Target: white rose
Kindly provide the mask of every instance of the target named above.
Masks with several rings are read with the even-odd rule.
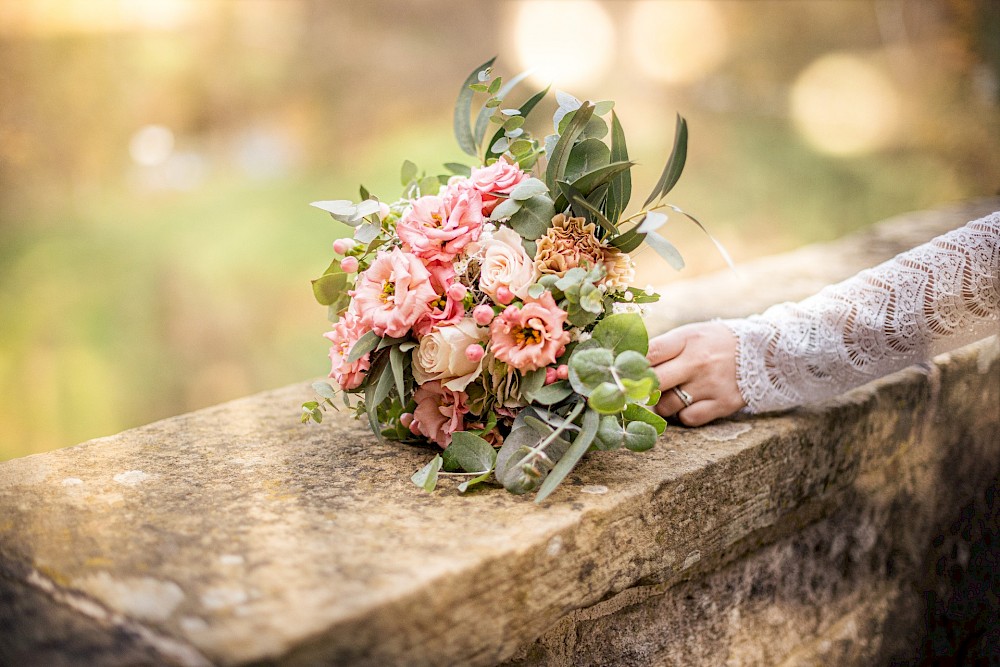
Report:
[[[479,343],[488,337],[488,329],[478,326],[472,318],[466,318],[452,326],[438,327],[422,338],[419,345],[414,352],[412,370],[414,378],[419,384],[434,380],[441,380],[445,387],[454,391],[462,391],[479,376],[482,370],[482,359],[476,362],[470,361],[466,355],[466,348],[470,345]]]
[[[520,235],[512,229],[504,226],[494,232],[491,242],[487,246],[481,262],[479,285],[481,289],[496,301],[496,290],[503,285],[509,288],[514,295],[522,299],[526,297],[528,289],[538,278],[533,259],[528,256],[522,245]]]

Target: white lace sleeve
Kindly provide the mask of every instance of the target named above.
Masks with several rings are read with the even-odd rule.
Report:
[[[738,338],[738,385],[750,412],[764,412],[822,400],[940,353],[998,332],[1000,317],[1000,210],[928,242],[800,302],[780,304],[747,319],[722,320]]]

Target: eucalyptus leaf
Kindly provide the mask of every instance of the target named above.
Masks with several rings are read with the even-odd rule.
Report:
[[[461,493],[465,493],[471,486],[487,481],[493,476],[493,472],[491,471],[464,481],[457,486],[457,490]]]
[[[423,489],[427,492],[431,492],[435,489],[442,463],[442,456],[436,455],[428,464],[412,475],[411,480],[415,485]]]
[[[571,385],[566,381],[558,381],[553,383],[543,386],[532,394],[531,401],[546,405],[553,405],[562,401],[569,397],[573,392]]]
[[[390,348],[390,366],[395,383],[397,393],[401,401],[405,395],[404,374],[404,363],[405,355],[398,345]]]
[[[405,186],[407,185],[416,179],[418,171],[416,164],[409,160],[404,160],[401,169],[400,175],[401,185]]]
[[[447,170],[454,174],[467,177],[471,175],[471,169],[468,165],[452,162],[448,162],[443,165]]]
[[[520,201],[528,199],[536,195],[547,194],[548,190],[544,183],[537,178],[531,177],[516,185],[510,192],[508,198]]]
[[[523,202],[512,197],[501,202],[495,207],[490,216],[490,220],[497,221],[508,218],[521,209]]]
[[[605,348],[609,348],[616,357],[627,350],[632,350],[644,356],[648,351],[648,334],[640,315],[633,313],[620,313],[607,316],[597,324],[592,332],[592,339],[599,343]]]
[[[570,152],[588,122],[593,114],[593,106],[585,102],[575,113],[573,118],[566,130],[560,137],[553,150],[546,169],[546,182],[549,187],[550,191],[554,189],[556,181],[563,179]]]
[[[618,174],[628,171],[635,164],[631,162],[626,161],[622,162],[613,162],[607,165],[582,176],[570,184],[582,194],[586,196],[591,194],[596,189],[609,182]],[[557,209],[562,210],[567,205],[567,201],[561,193],[555,202]]]
[[[323,398],[328,399],[332,399],[336,398],[336,391],[329,383],[320,381],[312,383],[312,387],[317,394]]]
[[[642,220],[636,228],[636,233],[645,234],[652,231],[655,231],[664,225],[669,219],[667,215],[656,211],[648,211],[645,215]]]
[[[623,413],[624,418],[628,421],[640,421],[648,424],[654,427],[657,435],[661,435],[664,431],[666,426],[666,421],[661,417],[650,410],[640,405],[634,404],[628,404]]]
[[[594,444],[599,450],[610,451],[620,448],[624,443],[624,437],[625,431],[618,415],[606,415],[601,417]]]
[[[632,421],[626,426],[624,436],[624,446],[631,451],[640,452],[649,450],[656,444],[657,438],[657,431],[655,427],[647,423],[640,421]]]
[[[527,100],[519,107],[520,115],[526,118],[531,111],[538,103],[550,91],[548,86],[544,90],[540,91]],[[504,135],[502,127],[492,137],[488,145],[491,146]],[[487,150],[486,158],[493,156],[498,157],[500,154]]]
[[[352,346],[347,358],[347,363],[352,363],[358,360],[368,353],[375,349],[382,340],[374,331],[368,331]]]
[[[581,141],[572,147],[565,171],[564,180],[571,183],[585,175],[610,164],[611,157],[610,150],[606,144],[598,139],[589,138]]]
[[[574,390],[583,396],[587,397],[602,383],[612,381],[611,368],[614,363],[614,356],[612,350],[602,347],[583,349],[578,348],[570,358],[569,367],[569,381]]]
[[[735,266],[729,254],[725,248],[708,230],[700,221],[690,214],[675,206],[668,204],[669,208],[683,215],[693,222],[711,241],[727,263],[729,267],[735,271]]]
[[[681,270],[685,265],[683,258],[677,248],[663,237],[655,232],[649,232],[645,234],[644,241],[676,270]]]
[[[616,175],[610,180],[611,188],[608,201],[607,216],[613,223],[617,223],[628,204],[631,197],[631,177],[630,170],[626,169]],[[616,114],[612,111],[611,136],[611,163],[628,162],[628,152],[624,132]]]
[[[520,208],[510,217],[508,224],[525,239],[533,241],[543,236],[551,225],[551,221],[556,213],[552,200],[547,195],[536,195],[520,203]]]
[[[443,455],[445,467],[450,470],[456,467],[471,473],[487,473],[493,470],[497,455],[496,450],[484,439],[476,435],[463,431],[455,431],[452,435],[452,441],[444,451]]]
[[[460,89],[453,116],[453,129],[460,148],[469,155],[476,156],[476,145],[471,126],[471,103],[474,93],[469,86],[479,81],[480,72],[491,68],[495,60],[495,56],[476,69],[465,79]]]
[[[672,189],[679,179],[685,165],[686,159],[688,135],[686,120],[678,114],[676,126],[674,147],[661,176],[651,193],[643,205],[643,209],[656,199],[664,196]]]
[[[622,411],[627,402],[626,395],[616,383],[612,382],[601,382],[590,394],[588,401],[588,406],[592,409],[602,414],[616,414]]]
[[[348,274],[341,272],[328,273],[317,279],[312,281],[313,292],[316,299],[321,305],[332,305],[343,295],[347,294],[347,290]]]
[[[545,500],[558,486],[573,469],[590,447],[596,435],[599,423],[599,416],[594,410],[588,410],[584,413],[580,432],[569,448],[560,458],[539,489],[534,502],[539,503]]]
[[[533,371],[523,373],[519,387],[522,395],[530,401],[533,400],[534,393],[543,387],[545,378],[545,368],[540,368]]]
[[[357,227],[353,238],[358,242],[364,244],[373,242],[377,238],[380,231],[380,226],[374,223],[366,222]]]
[[[619,235],[610,241],[610,244],[623,252],[628,253],[633,251],[640,246],[645,239],[645,235],[637,233],[634,228]]]

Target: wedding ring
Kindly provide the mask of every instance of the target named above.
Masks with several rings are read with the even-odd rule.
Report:
[[[693,402],[692,396],[678,386],[672,388],[673,393],[683,402],[686,407],[690,407]]]

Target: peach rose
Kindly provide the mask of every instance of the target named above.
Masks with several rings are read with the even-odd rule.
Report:
[[[522,307],[511,306],[504,310],[491,324],[491,348],[496,358],[523,372],[535,370],[553,363],[563,353],[570,338],[569,332],[562,329],[568,314],[558,307],[549,291],[545,291],[539,299],[527,299]]]
[[[368,269],[359,275],[354,290],[350,293],[353,299],[351,309],[357,314],[362,325],[374,331],[380,336],[405,337],[416,322],[431,311],[431,305],[438,297],[430,281],[431,274],[418,258],[397,248],[389,252],[381,251]]]
[[[433,380],[440,380],[445,388],[461,392],[482,373],[482,357],[473,363],[466,354],[466,349],[471,345],[476,345],[488,337],[488,329],[478,327],[472,318],[464,318],[457,325],[438,327],[422,338],[418,347],[414,352],[412,370],[415,381],[420,384]]]
[[[369,330],[362,325],[355,312],[347,311],[334,326],[332,331],[323,335],[332,342],[329,355],[332,363],[332,367],[329,377],[334,378],[342,390],[350,390],[358,387],[363,381],[367,371],[370,367],[370,352],[364,355],[356,361],[348,363],[347,358],[352,347]]]
[[[407,249],[427,262],[449,262],[468,245],[478,239],[484,219],[481,195],[475,190],[469,190],[456,196],[442,196],[428,195],[417,199],[396,226],[397,233]]]
[[[446,389],[439,381],[431,381],[417,387],[413,396],[417,406],[413,414],[413,419],[409,427],[412,433],[426,437],[444,448],[450,445],[453,433],[464,428],[464,416],[469,411],[466,405],[467,396],[462,392]]]
[[[517,297],[523,299],[527,296],[527,290],[537,280],[538,276],[533,260],[528,256],[522,244],[520,235],[509,227],[501,226],[492,236],[491,242],[487,244],[481,262],[479,283],[480,289],[491,297],[495,302],[501,303],[497,296],[497,290],[502,287],[506,287]]]

